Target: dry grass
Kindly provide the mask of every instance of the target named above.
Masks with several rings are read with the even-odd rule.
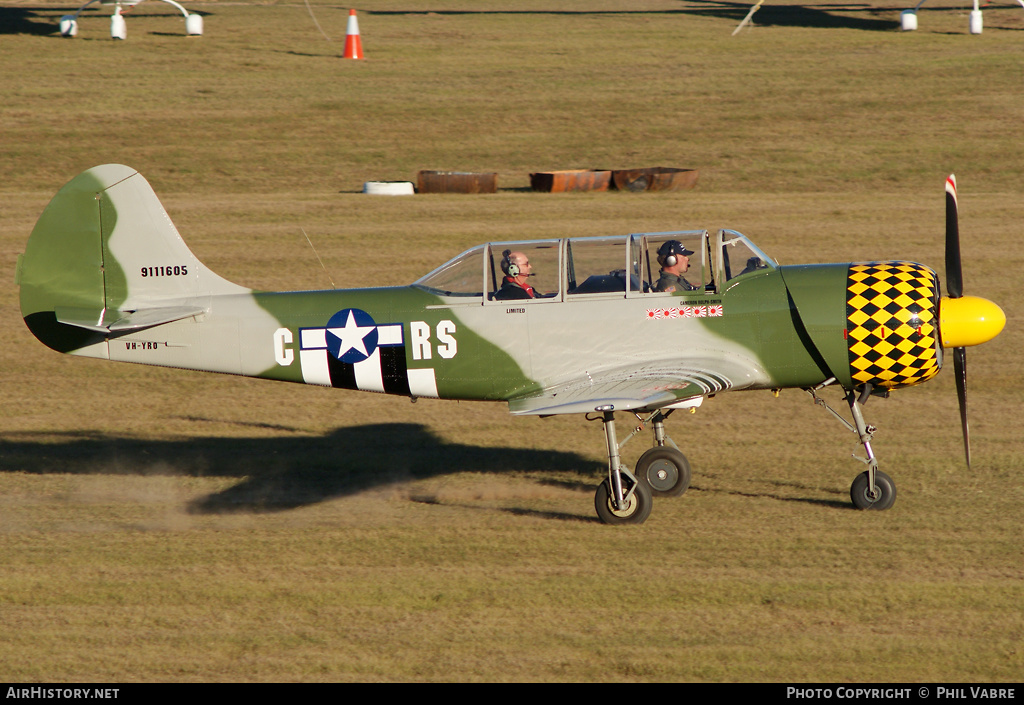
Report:
[[[910,257],[942,268],[942,178],[954,169],[960,178],[967,290],[1000,302],[1010,321],[1001,338],[969,353],[974,469],[963,470],[952,375],[868,404],[868,420],[881,427],[874,447],[901,493],[892,512],[859,514],[847,506],[856,440],[799,392],[722,396],[669,426],[694,465],[694,485],[683,499],[659,501],[645,526],[623,530],[598,524],[591,497],[602,467],[600,427],[577,418],[511,419],[502,405],[403,399],[67,358],[41,348],[19,320],[15,286],[0,282],[0,365],[0,672],[13,681],[667,680],[706,681],[1016,681],[1024,668],[1020,531],[1022,302],[1018,237],[1024,152],[1017,138],[1021,10],[987,9],[985,34],[970,38],[964,8],[938,2],[922,11],[918,34],[895,32],[899,6],[763,7],[752,30],[729,37],[747,6],[661,0],[623,5],[607,2],[518,5],[514,13],[497,3],[378,3],[359,10],[367,62],[339,60],[347,7],[313,6],[332,43],[317,34],[303,5],[190,4],[206,14],[206,37],[186,40],[165,9],[142,6],[129,16],[129,41],[109,42],[105,16],[88,19],[74,42],[45,34],[67,6],[3,4],[0,58],[8,69],[0,148],[0,264],[10,273],[35,219],[56,188],[83,168],[112,160],[131,164],[149,177],[190,246],[216,271],[243,284],[268,289],[328,286],[300,231],[306,229],[339,286],[405,283],[472,244],[489,239],[725,226],[743,230],[784,263]],[[692,193],[546,195],[523,192],[529,170],[656,165],[701,167],[702,183]],[[419,168],[498,170],[503,191],[493,196],[376,199],[356,193],[364,180],[412,179]],[[638,439],[625,448],[632,462],[647,442]]]

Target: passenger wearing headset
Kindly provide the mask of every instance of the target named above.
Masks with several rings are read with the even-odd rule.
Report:
[[[657,253],[657,259],[661,268],[660,277],[654,290],[658,292],[693,291],[699,288],[689,282],[682,276],[689,268],[689,257],[695,253],[688,249],[677,240],[668,240],[662,244]]]
[[[527,256],[523,253],[506,250],[502,253],[501,268],[505,275],[501,286],[494,296],[494,300],[505,300],[528,299],[536,298],[538,294],[528,283],[528,277],[532,276],[532,267]]]

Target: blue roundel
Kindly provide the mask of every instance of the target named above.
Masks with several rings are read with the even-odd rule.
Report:
[[[368,313],[359,309],[350,308],[341,310],[332,316],[326,327],[326,340],[328,349],[333,356],[344,363],[356,363],[368,359],[377,347],[378,335],[376,324]]]

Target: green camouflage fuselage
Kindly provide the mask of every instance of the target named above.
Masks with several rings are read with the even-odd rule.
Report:
[[[462,291],[440,291],[431,276],[406,287],[308,292],[256,292],[233,284],[208,271],[186,247],[144,178],[126,167],[109,165],[84,172],[58,193],[40,219],[19,262],[22,313],[31,331],[52,349],[77,355],[414,396],[507,401],[514,413],[570,413],[600,408],[651,409],[729,389],[812,387],[832,378],[846,389],[865,384],[889,388],[920,382],[937,373],[942,361],[934,330],[938,298],[935,273],[920,265],[900,262],[778,267],[738,234],[723,230],[716,239],[702,231],[599,239],[594,249],[613,264],[583,281],[587,238],[546,242],[552,284],[543,299],[494,301],[496,251],[512,246],[530,248],[530,241],[484,245],[452,261],[470,274]],[[645,254],[669,237],[690,237],[702,250],[702,286],[696,292],[654,293]],[[729,269],[729,248],[738,246],[760,266],[735,274]]]

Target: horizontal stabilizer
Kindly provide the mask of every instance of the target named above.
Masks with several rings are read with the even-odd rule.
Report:
[[[176,306],[141,309],[133,311],[113,311],[65,307],[57,307],[55,313],[57,322],[103,333],[125,332],[153,327],[206,313],[206,309],[195,306]]]

